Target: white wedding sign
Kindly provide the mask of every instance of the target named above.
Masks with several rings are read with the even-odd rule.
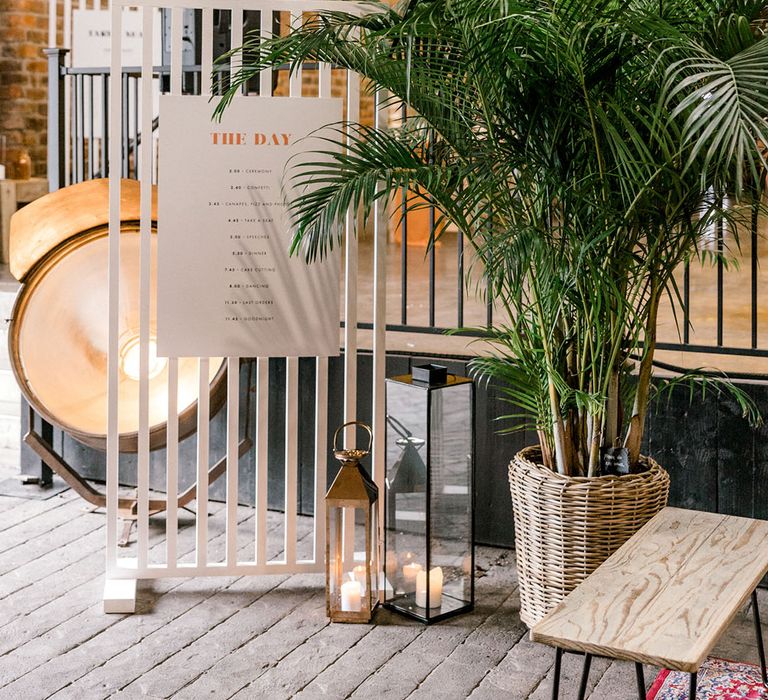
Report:
[[[309,151],[329,146],[310,134],[342,119],[341,99],[248,97],[234,100],[219,123],[211,120],[214,103],[205,96],[161,96],[160,103],[160,121],[157,322],[158,355],[174,357],[331,356],[339,354],[339,249],[321,261],[310,264],[288,252],[292,236],[283,194],[283,175],[289,158],[292,165],[304,158],[319,159]]]

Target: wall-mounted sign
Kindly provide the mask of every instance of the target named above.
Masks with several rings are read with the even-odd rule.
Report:
[[[111,10],[77,9],[73,11],[72,28],[72,66],[77,67],[109,67],[111,63]],[[122,29],[121,50],[123,66],[137,67],[142,65],[143,45],[142,12],[124,9],[122,17]],[[155,14],[153,21],[153,65],[159,65],[161,53],[160,29],[161,31],[160,10],[147,8]]]
[[[281,184],[288,159],[296,162],[312,149],[329,147],[310,134],[342,119],[342,103],[336,99],[244,97],[231,103],[220,123],[211,120],[213,105],[206,96],[161,96],[160,117],[158,266],[158,353],[163,356],[327,356],[339,354],[339,249],[322,261],[309,264],[287,252],[292,238]]]

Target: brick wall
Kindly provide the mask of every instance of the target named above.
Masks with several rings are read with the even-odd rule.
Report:
[[[48,0],[6,0],[0,4],[0,133],[7,137],[8,146],[25,146],[31,156],[35,175],[44,176],[46,168],[47,74],[47,65],[42,49],[48,45]]]

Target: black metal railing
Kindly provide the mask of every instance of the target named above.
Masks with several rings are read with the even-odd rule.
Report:
[[[765,379],[768,372],[768,317],[762,339],[760,300],[768,281],[762,282],[759,269],[761,229],[764,223],[757,206],[753,206],[748,229],[742,236],[745,250],[740,253],[741,264],[738,269],[726,268],[722,256],[727,249],[727,233],[720,222],[712,233],[712,241],[705,242],[717,256],[711,269],[701,269],[693,263],[682,266],[678,282],[681,288],[680,331],[670,322],[660,333],[657,346],[660,351],[692,353],[710,356],[752,358],[749,364],[728,373],[748,379]],[[494,305],[470,292],[465,281],[470,251],[461,232],[449,233],[438,246],[415,248],[409,237],[418,237],[420,242],[431,239],[436,226],[434,209],[429,207],[424,230],[412,231],[416,227],[405,214],[407,192],[402,192],[400,204],[391,212],[388,279],[391,287],[399,276],[399,303],[389,305],[387,329],[395,333],[417,334],[423,337],[440,334],[450,329],[468,326],[479,329],[464,335],[482,335],[482,328],[493,326]],[[64,66],[64,49],[49,49],[49,120],[48,169],[53,188],[108,174],[109,105],[110,73],[108,68],[72,68]],[[141,134],[139,115],[141,72],[140,68],[123,68],[121,82],[122,98],[121,131],[122,147],[121,176],[135,179],[139,171]],[[202,73],[199,65],[182,66],[182,91],[186,94],[200,94]],[[694,289],[694,279],[697,286],[713,293],[714,319],[693,312],[693,302],[701,294]],[[170,67],[153,67],[153,79],[158,81],[160,94],[169,90]],[[213,92],[218,94],[228,85],[228,66],[217,67]],[[65,114],[65,85],[68,81],[70,98],[68,129]],[[362,316],[358,328],[372,329],[372,322]],[[279,73],[288,66],[273,71],[273,87],[277,86]],[[361,246],[361,254],[373,256],[372,246]],[[318,65],[304,65],[304,74],[318,69]],[[258,85],[253,85],[250,92],[258,92]],[[336,88],[337,94],[345,94],[343,88]],[[373,284],[363,275],[363,284]],[[437,342],[431,350],[439,353]],[[159,127],[155,118],[153,132]]]

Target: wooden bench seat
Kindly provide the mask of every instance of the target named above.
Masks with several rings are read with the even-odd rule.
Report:
[[[768,570],[768,522],[731,516],[666,507],[628,541],[556,607],[531,629],[530,639],[566,650],[638,662],[695,674],[723,632]]]

